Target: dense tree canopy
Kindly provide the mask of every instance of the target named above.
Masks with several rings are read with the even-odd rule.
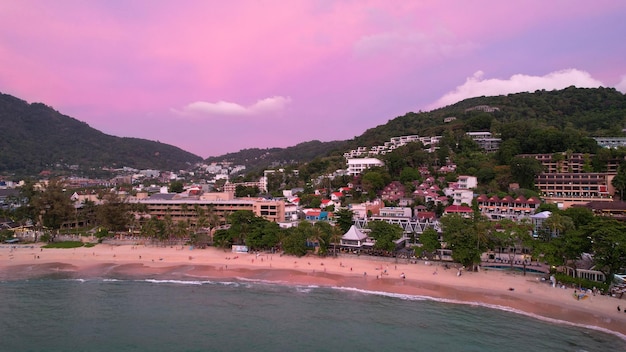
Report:
[[[402,237],[403,231],[400,226],[383,221],[370,221],[367,226],[371,231],[370,236],[377,240],[373,248],[392,252],[396,250],[396,245],[394,241],[399,239]]]

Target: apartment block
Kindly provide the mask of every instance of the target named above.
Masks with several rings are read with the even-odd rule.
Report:
[[[507,196],[500,198],[496,196],[489,197],[484,194],[477,197],[476,199],[478,207],[481,213],[492,220],[508,219],[516,221],[521,219],[530,217],[537,209],[541,203],[539,199],[532,197],[527,199],[523,196],[518,196],[515,200],[512,196]]]
[[[613,201],[613,196],[615,189],[611,183],[615,175],[606,173],[542,173],[535,178],[535,185],[541,191],[542,197],[546,202],[557,204],[560,208],[565,209],[573,205],[584,205],[590,202],[597,201],[604,201],[609,202]]]
[[[467,132],[466,134],[471,138],[487,153],[496,152],[499,148],[501,142],[501,138],[494,137],[490,132]]]
[[[220,224],[225,224],[228,216],[232,213],[239,210],[246,210],[251,211],[256,215],[273,222],[281,222],[285,221],[285,203],[281,200],[275,200],[239,198],[228,200],[220,200],[193,198],[178,198],[173,194],[161,194],[156,197],[152,197],[144,199],[130,199],[128,201],[145,205],[147,213],[154,217],[162,219],[169,215],[174,222],[183,221],[188,221],[192,224],[196,224],[201,210],[206,214],[215,214],[219,220]]]
[[[359,175],[365,170],[373,167],[380,166],[384,166],[383,161],[375,158],[355,158],[353,159],[348,159],[347,162],[348,166],[347,171],[348,169],[348,175],[353,176]]]

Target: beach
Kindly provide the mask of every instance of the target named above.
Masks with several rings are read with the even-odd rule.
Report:
[[[626,313],[616,307],[626,308],[626,301],[615,297],[590,294],[581,300],[574,297],[574,289],[554,287],[537,275],[495,270],[482,270],[478,272],[461,271],[449,263],[447,269],[443,263],[419,261],[414,263],[364,256],[319,257],[312,255],[301,257],[267,253],[237,253],[217,248],[197,249],[187,246],[172,246],[162,247],[139,244],[118,245],[100,244],[90,248],[84,247],[72,249],[48,249],[35,245],[5,245],[0,248],[0,280],[30,279],[57,272],[70,273],[77,277],[103,277],[110,278],[145,277],[161,279],[213,280],[253,280],[290,285],[309,285],[346,288],[391,294],[427,297],[452,303],[482,305],[528,315],[542,319],[566,322],[575,325],[609,331],[626,338]]]

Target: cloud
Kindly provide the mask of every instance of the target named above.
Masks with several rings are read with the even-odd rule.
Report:
[[[232,102],[220,101],[214,103],[201,101],[194,102],[187,105],[181,110],[175,109],[171,109],[175,114],[190,116],[211,116],[215,115],[240,116],[255,115],[265,113],[269,113],[278,112],[284,110],[291,101],[291,97],[276,96],[262,99],[251,105],[245,106]]]
[[[452,91],[447,93],[427,108],[429,110],[453,104],[462,100],[469,98],[481,96],[493,96],[524,92],[532,92],[536,90],[553,90],[563,89],[569,86],[574,86],[582,88],[592,88],[604,86],[602,82],[595,79],[587,72],[575,69],[568,69],[554,72],[542,76],[533,76],[521,74],[512,75],[509,79],[483,79],[484,73],[478,70],[472,77],[468,77],[463,85],[457,87]],[[620,83],[626,85],[626,79]]]
[[[626,94],[626,75],[624,75],[620,77],[622,78],[618,84],[616,84],[615,88],[619,91],[625,94]]]

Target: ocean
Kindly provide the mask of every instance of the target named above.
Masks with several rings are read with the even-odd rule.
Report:
[[[542,320],[504,310],[429,299],[421,297],[369,292],[354,289],[307,286],[290,286],[254,281],[193,281],[126,278],[122,279],[77,279],[55,274],[40,278],[25,280],[6,280],[0,282],[0,351],[344,351],[583,351],[626,350],[626,342],[617,336],[600,331]]]

